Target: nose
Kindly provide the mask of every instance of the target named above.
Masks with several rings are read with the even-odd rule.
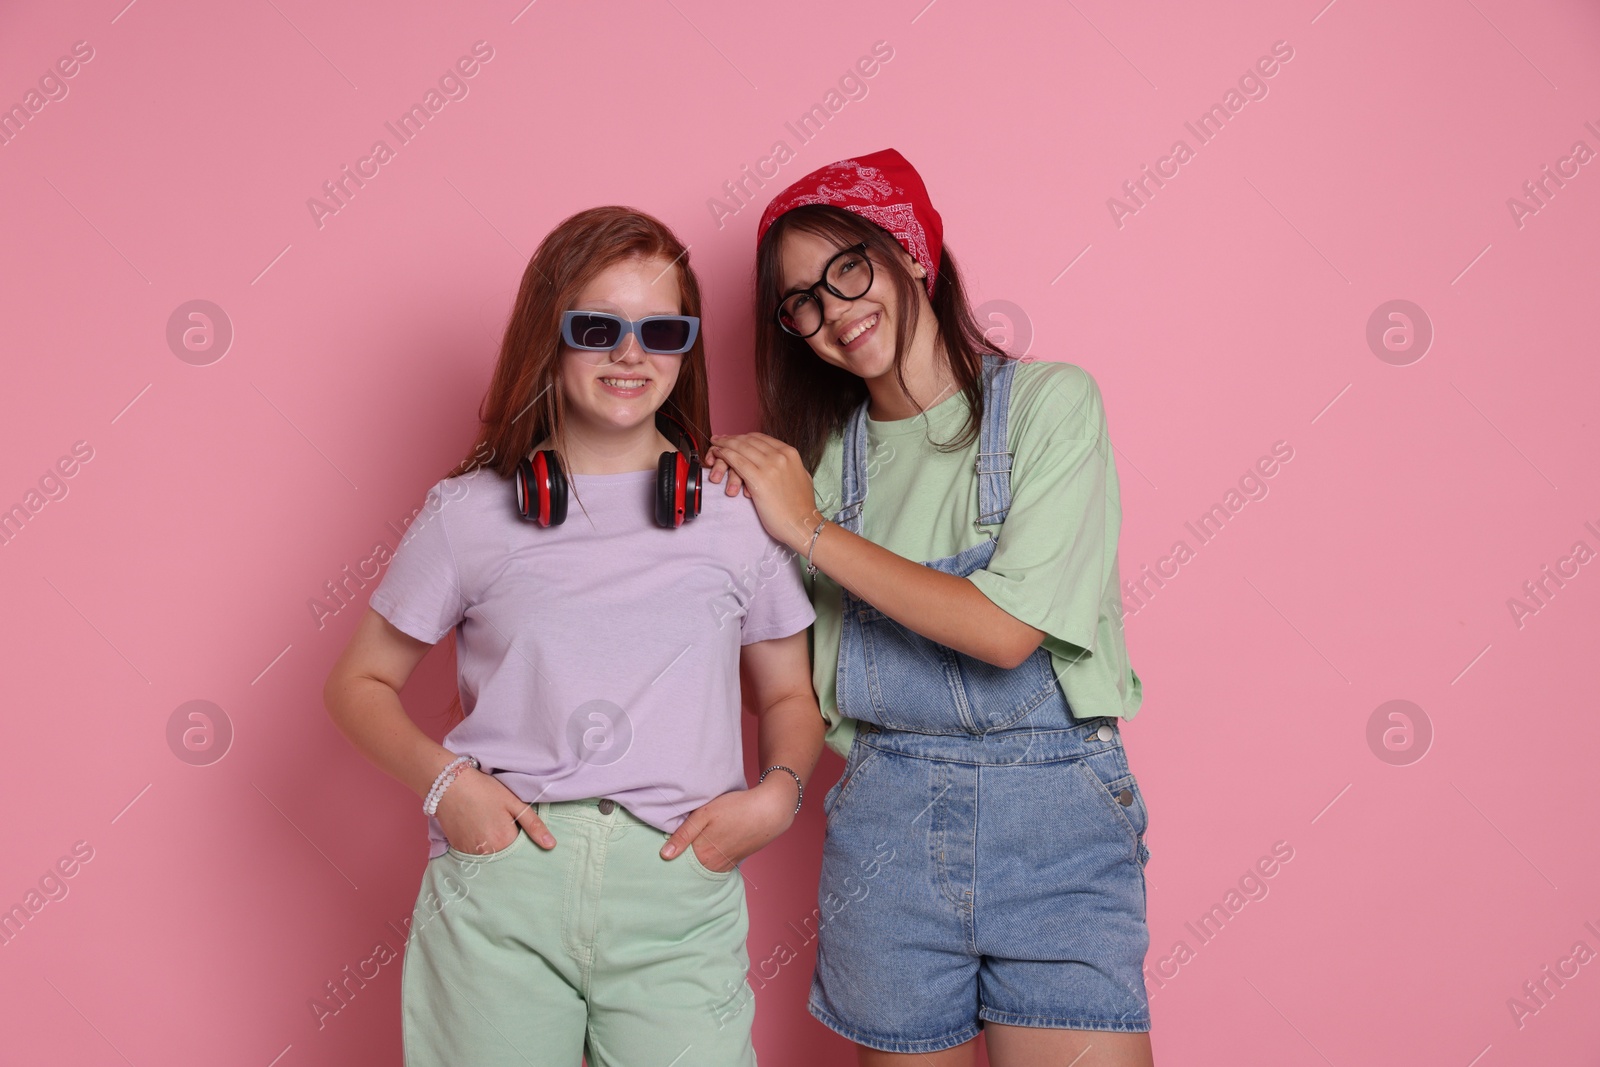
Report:
[[[839,322],[849,313],[854,301],[838,297],[824,287],[819,287],[816,291],[816,297],[819,301],[825,328]]]
[[[636,364],[644,361],[646,354],[639,345],[636,334],[631,331],[621,340],[618,346],[611,354],[611,363],[623,363]]]

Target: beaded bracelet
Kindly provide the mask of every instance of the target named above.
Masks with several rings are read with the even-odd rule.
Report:
[[[424,802],[423,809],[428,816],[434,816],[445,791],[460,773],[458,769],[464,764],[470,764],[473,769],[481,769],[480,762],[471,756],[460,756],[449,763],[437,776]]]
[[[766,775],[774,770],[782,770],[791,775],[795,780],[799,794],[794,812],[796,814],[800,811],[803,800],[803,784],[798,774],[788,767],[780,765],[774,765],[763,770],[758,780],[758,785],[765,780]]]

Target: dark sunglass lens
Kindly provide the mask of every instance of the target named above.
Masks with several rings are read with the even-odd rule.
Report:
[[[832,259],[829,268],[827,281],[835,289],[850,299],[858,298],[866,293],[872,282],[872,268],[863,254],[852,251]]]
[[[690,332],[690,324],[687,319],[679,318],[653,320],[642,324],[640,338],[642,347],[649,351],[664,353],[677,353],[686,348]]]
[[[570,327],[572,338],[577,346],[583,348],[604,350],[616,347],[621,334],[621,326],[618,320],[611,316],[592,314],[573,316]]]

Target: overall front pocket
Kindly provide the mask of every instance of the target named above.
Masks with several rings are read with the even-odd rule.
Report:
[[[981,734],[1014,726],[1059,690],[1049,653],[1041,647],[1015,668],[1005,668],[957,651],[914,632],[863,601],[856,609],[871,705],[869,720],[888,728],[943,735]]]
[[[868,707],[857,710],[853,702],[849,712],[858,718],[891,729],[943,735],[967,735],[975,732],[970,718],[965,713],[966,699],[958,694],[960,675],[952,650],[913,631],[863,602],[856,608],[856,628],[859,634]]]

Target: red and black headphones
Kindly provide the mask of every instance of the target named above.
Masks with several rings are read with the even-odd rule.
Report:
[[[681,449],[662,453],[659,460],[654,498],[654,519],[661,528],[676,528],[700,514],[702,498],[702,474],[696,439],[682,423],[671,415],[658,411],[658,415],[674,423],[690,446],[687,456]],[[522,518],[547,527],[562,524],[567,514],[568,483],[555,450],[539,450],[519,462],[515,477],[518,510]]]

